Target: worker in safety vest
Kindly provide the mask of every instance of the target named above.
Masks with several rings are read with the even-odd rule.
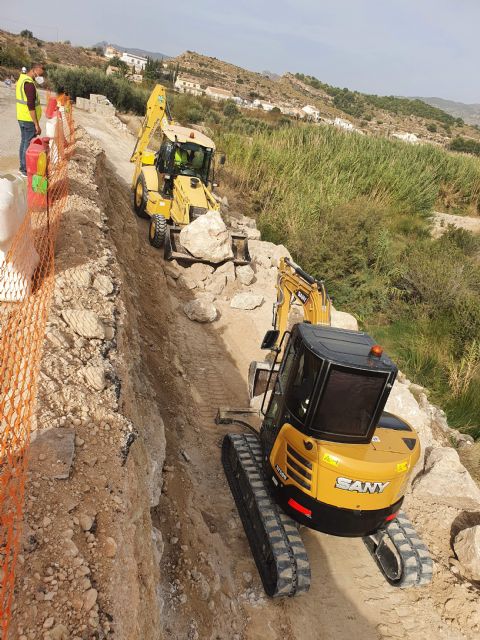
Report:
[[[182,147],[176,147],[175,152],[174,163],[176,168],[179,168],[186,165],[188,162],[188,155],[186,150],[181,148]]]
[[[191,164],[193,169],[198,173],[200,172],[203,166],[204,160],[204,154],[203,150],[200,150],[200,149],[193,152],[193,156],[191,159]]]
[[[44,66],[40,63],[34,63],[31,69],[26,73],[21,73],[16,84],[16,111],[21,133],[21,139],[19,155],[20,157],[20,172],[26,176],[26,160],[25,155],[30,142],[35,136],[41,134],[40,120],[42,112],[38,92],[35,86],[35,82],[39,85],[43,84],[44,80]]]

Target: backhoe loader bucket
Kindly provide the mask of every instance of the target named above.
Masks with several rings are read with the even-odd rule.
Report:
[[[204,263],[211,264],[208,260],[197,258],[190,253],[181,245],[180,238],[180,234],[181,228],[177,227],[169,227],[165,238],[164,249],[164,256],[166,260],[177,260],[184,263]],[[232,234],[231,235],[232,240],[233,262],[236,266],[246,265],[250,263],[251,259],[248,248],[248,241],[247,237],[241,234]]]

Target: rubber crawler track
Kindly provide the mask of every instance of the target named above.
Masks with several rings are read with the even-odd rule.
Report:
[[[375,552],[376,546],[371,538],[364,538],[365,543],[371,553],[390,584],[403,588],[426,585],[431,581],[433,572],[433,563],[426,545],[422,542],[407,516],[402,511],[397,516],[389,525],[383,534],[389,538],[399,556],[401,565],[398,570],[398,579],[389,579],[386,575],[380,562]]]
[[[257,437],[252,434],[230,434],[225,436],[222,447],[222,461],[228,482],[244,527],[265,591],[271,597],[291,597],[308,591],[310,584],[310,569],[307,554],[295,523],[291,518],[282,512],[270,496],[263,471],[261,446]]]

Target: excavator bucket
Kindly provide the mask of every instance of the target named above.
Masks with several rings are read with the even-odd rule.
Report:
[[[197,263],[197,262],[210,264],[208,260],[195,257],[182,246],[180,240],[180,234],[181,228],[177,227],[168,227],[164,244],[164,256],[166,260],[176,260],[185,263]],[[242,234],[237,234],[231,233],[232,240],[233,262],[237,267],[251,263],[251,259],[248,248],[248,240],[246,236]]]
[[[276,374],[279,369],[279,363],[252,361],[249,366],[248,381],[249,399],[265,394],[266,391],[271,390],[276,379]]]

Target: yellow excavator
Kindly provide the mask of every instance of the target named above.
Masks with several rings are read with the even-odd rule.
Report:
[[[221,207],[210,191],[214,186],[214,166],[215,144],[210,138],[197,130],[179,125],[171,118],[164,86],[157,84],[153,90],[147,102],[146,114],[138,135],[130,160],[135,166],[132,182],[132,190],[134,194],[134,210],[139,217],[150,219],[149,240],[151,245],[158,248],[163,247],[166,259],[178,259],[184,262],[204,262],[183,249],[180,240],[180,229],[210,210],[218,211]],[[247,264],[250,260],[246,236],[238,233],[231,233],[234,264]],[[148,149],[158,128],[161,133],[160,148],[156,153]],[[226,161],[223,154],[219,160],[220,165]]]
[[[330,301],[322,284],[289,259],[280,262],[273,327],[265,336],[262,347],[275,354],[265,383],[262,367],[254,366],[251,396],[263,395],[262,409],[219,409],[216,424],[239,424],[251,431],[224,436],[222,448],[223,466],[266,592],[271,597],[293,596],[308,591],[310,584],[309,562],[298,528],[298,524],[332,535],[347,537],[361,537],[389,583],[403,588],[427,584],[432,578],[432,561],[427,548],[420,539],[401,507],[411,473],[420,456],[419,436],[407,422],[383,410],[397,374],[397,367],[374,340],[363,332],[330,327]],[[302,304],[306,321],[298,323],[288,330],[288,313],[295,298]]]

